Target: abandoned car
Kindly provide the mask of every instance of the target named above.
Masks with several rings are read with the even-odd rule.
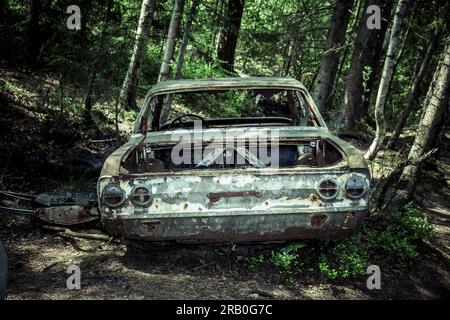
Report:
[[[235,78],[192,80],[171,80],[158,83],[147,94],[129,141],[111,154],[104,164],[97,185],[97,192],[102,224],[111,235],[154,241],[246,241],[330,238],[351,234],[361,225],[368,209],[368,191],[370,183],[370,173],[360,151],[330,132],[309,93],[299,81],[288,78],[264,78],[245,77]]]

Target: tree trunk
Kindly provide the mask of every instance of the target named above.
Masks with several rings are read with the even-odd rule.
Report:
[[[96,53],[91,66],[88,84],[87,90],[84,101],[84,108],[83,112],[84,124],[88,126],[93,126],[92,110],[92,106],[93,102],[92,96],[94,89],[95,80],[97,75],[98,62],[102,59],[106,41],[105,40],[107,33],[108,25],[114,0],[108,0],[106,4],[106,8],[104,17],[103,22],[102,30],[100,34],[98,42],[99,46]]]
[[[377,67],[377,71],[373,73],[373,80],[372,76],[368,81],[370,84],[370,90],[366,90],[363,99],[363,110],[369,110],[373,98],[375,93],[375,100],[377,92],[374,92],[373,88],[379,88],[381,75],[379,71],[383,69],[383,64],[379,63]],[[398,51],[398,53],[394,63],[394,74],[396,73],[397,67],[402,59],[405,51],[406,45],[408,41],[408,36],[411,28],[414,21],[414,17],[416,13],[414,2],[412,4],[412,13],[410,14],[408,26],[404,31],[403,42]],[[388,45],[389,44],[391,29],[386,32],[385,40],[382,47],[381,52],[379,56],[384,57],[387,51]],[[386,100],[389,100],[393,79],[392,77],[389,85],[388,94]],[[369,119],[368,124],[370,125],[373,123],[369,123],[373,119]],[[367,84],[365,88],[369,87]],[[412,70],[416,70],[415,68]]]
[[[292,31],[293,33],[292,40],[288,46],[288,51],[287,56],[283,64],[282,76],[287,77],[292,66],[292,63],[296,60],[298,55],[300,38],[298,30],[297,29]]]
[[[92,96],[95,78],[96,76],[95,66],[91,66],[91,73],[89,79],[87,90],[84,101],[84,104],[83,117],[85,125],[90,126],[93,124],[92,111]]]
[[[140,16],[136,34],[134,47],[128,70],[121,88],[119,102],[122,107],[125,106],[126,109],[131,109],[138,110],[136,102],[137,87],[138,85],[140,74],[140,67],[147,48],[149,31],[151,24],[153,13],[153,7],[154,5],[153,0],[143,0],[142,2]]]
[[[211,39],[211,43],[212,44],[208,45],[207,52],[206,56],[210,59],[212,58],[212,52],[216,49],[217,45],[216,46],[217,39],[218,29],[219,31],[224,8],[224,0],[216,0],[214,7],[213,22],[212,35]]]
[[[399,0],[394,18],[386,57],[381,78],[375,105],[375,111],[376,131],[375,138],[364,156],[365,159],[373,160],[377,153],[382,143],[385,133],[386,127],[384,109],[386,102],[386,98],[388,94],[389,85],[393,75],[395,58],[396,58],[399,37],[402,29],[402,24],[408,0]]]
[[[340,119],[343,123],[344,129],[353,129],[358,121],[369,111],[363,108],[363,98],[366,90],[371,90],[374,77],[372,73],[376,72],[378,63],[380,56],[380,52],[384,39],[393,2],[390,0],[365,0],[363,12],[359,24],[353,52],[350,65],[346,79],[343,103],[341,110]],[[369,29],[367,26],[367,21],[371,14],[367,13],[367,8],[371,5],[377,5],[381,10],[381,22],[380,29]],[[367,82],[364,81],[364,73],[370,71],[371,73]]]
[[[27,36],[28,34],[27,42],[27,46],[28,60],[30,64],[34,64],[39,53],[40,49],[40,42],[39,21],[41,10],[41,0],[30,0],[30,7],[28,27]]]
[[[228,0],[228,6],[226,10],[224,21],[224,27],[220,34],[218,44],[217,53],[217,57],[220,62],[221,66],[227,71],[234,72],[234,64],[236,48],[244,9],[244,4],[245,0]]]
[[[390,204],[390,209],[397,209],[402,207],[411,197],[415,187],[417,174],[418,174],[421,162],[431,154],[437,137],[445,125],[448,119],[450,104],[450,36],[448,36],[444,53],[442,60],[437,67],[428,91],[424,104],[425,108],[416,131],[415,139],[409,153],[407,164],[403,170],[399,180],[397,192]]]
[[[414,77],[413,83],[406,99],[406,101],[388,145],[388,148],[394,148],[398,142],[399,136],[403,129],[413,108],[415,103],[419,96],[420,86],[426,73],[427,67],[428,67],[435,48],[437,43],[438,35],[437,28],[431,39],[419,69]]]
[[[330,21],[325,50],[314,86],[313,96],[318,107],[322,113],[329,110],[334,92],[334,86],[339,65],[339,61],[345,39],[346,31],[351,15],[351,10],[354,4],[354,0],[337,0],[335,4],[333,13]]]
[[[186,0],[175,0],[171,19],[169,27],[167,40],[165,46],[163,59],[158,79],[158,82],[166,80],[170,78],[171,72],[171,67],[174,56],[176,41],[178,35],[182,17],[185,1]]]
[[[183,67],[185,54],[186,52],[187,46],[189,42],[190,32],[191,27],[197,12],[197,7],[200,2],[200,0],[192,0],[192,3],[189,15],[186,23],[181,46],[179,51],[175,75],[175,79],[179,79]]]
[[[190,30],[195,17],[197,11],[197,7],[201,0],[193,0],[187,22],[186,23],[181,46],[178,55],[177,64],[174,79],[179,79],[180,78],[184,62],[184,58],[189,40],[190,34]],[[165,123],[169,115],[173,97],[174,96],[170,95],[166,104],[166,106],[162,112],[161,119],[161,123]]]

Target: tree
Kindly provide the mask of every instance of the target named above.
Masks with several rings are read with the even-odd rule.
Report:
[[[438,31],[436,28],[432,37],[429,42],[425,55],[419,68],[414,77],[412,85],[405,102],[404,107],[401,113],[391,138],[388,144],[388,148],[394,148],[398,142],[399,136],[402,131],[413,108],[415,103],[419,96],[420,86],[426,73],[427,68],[429,65],[435,48],[437,43],[438,35]]]
[[[187,20],[186,23],[184,32],[181,46],[179,52],[177,60],[177,64],[175,74],[175,79],[179,79],[181,75],[182,68],[184,63],[184,59],[188,43],[189,43],[190,31],[193,22],[197,11],[197,7],[200,2],[200,0],[192,0],[192,3],[189,15]]]
[[[408,0],[399,0],[396,10],[392,27],[385,61],[375,104],[375,111],[376,131],[375,138],[364,156],[365,159],[373,160],[377,153],[383,141],[385,134],[386,127],[384,110],[391,80],[393,76],[395,59],[397,54],[398,42],[402,29],[402,24]]]
[[[345,39],[346,31],[351,15],[351,10],[354,4],[354,0],[337,0],[335,4],[329,27],[325,49],[318,74],[315,81],[314,86],[313,96],[320,111],[323,112],[327,111],[330,107],[335,89],[334,86],[339,65],[339,61]]]
[[[126,107],[128,109],[132,109],[137,110],[136,98],[137,90],[140,74],[140,67],[147,48],[149,31],[150,29],[153,13],[153,0],[143,0],[142,2],[138,26],[136,33],[135,42],[133,52],[127,72],[120,93],[119,104]]]
[[[363,13],[359,22],[357,33],[349,69],[347,74],[343,101],[340,112],[340,121],[345,129],[353,129],[358,121],[369,111],[363,108],[363,100],[364,96],[370,96],[369,91],[370,91],[375,77],[373,72],[376,72],[385,35],[392,6],[393,1],[389,0],[365,0]],[[368,29],[367,22],[373,13],[368,8],[373,5],[379,7],[381,11],[381,19],[380,28]],[[370,73],[367,81],[363,81],[367,73]]]
[[[221,66],[227,71],[234,72],[234,65],[236,48],[240,30],[241,22],[244,10],[244,0],[228,0],[228,4],[225,15],[224,20],[224,26],[220,34],[218,44],[217,53],[217,57],[220,62]]]
[[[168,31],[167,40],[165,45],[164,54],[158,79],[158,82],[166,80],[170,78],[172,61],[173,61],[175,51],[176,41],[179,31],[183,12],[185,0],[175,0],[170,23]]]
[[[28,59],[30,64],[34,64],[39,54],[41,41],[40,40],[39,24],[39,20],[41,12],[41,0],[31,0],[30,3],[28,27],[27,34],[28,34],[27,45]]]
[[[407,165],[403,169],[397,187],[397,191],[390,203],[390,208],[393,209],[401,208],[411,197],[414,190],[418,173],[422,162],[436,151],[436,142],[439,135],[446,126],[450,110],[450,35],[446,40],[446,46],[441,61],[437,67],[428,91],[424,104],[424,110],[417,128],[415,138],[408,155]]]
[[[186,23],[181,46],[178,55],[177,64],[174,79],[179,79],[181,75],[182,68],[184,63],[184,58],[189,40],[190,34],[190,30],[196,14],[198,4],[200,3],[200,0],[193,0],[188,18]],[[169,114],[172,102],[173,97],[174,96],[170,95],[166,104],[166,106],[162,112],[161,119],[161,123],[166,122]]]
[[[86,94],[84,100],[84,108],[83,113],[84,123],[89,126],[93,124],[92,113],[92,106],[93,102],[92,99],[92,95],[94,87],[95,80],[97,76],[97,71],[99,60],[103,59],[103,53],[105,49],[106,39],[107,30],[114,0],[108,0],[106,3],[105,15],[104,16],[102,30],[99,37],[98,42],[98,46],[95,52],[95,56],[92,63],[90,73]]]

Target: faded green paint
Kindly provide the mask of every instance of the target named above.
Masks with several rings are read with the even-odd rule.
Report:
[[[227,78],[223,79],[165,81],[156,85],[150,90],[137,120],[134,132],[128,142],[113,153],[106,161],[97,185],[102,222],[110,233],[131,238],[151,240],[208,241],[232,240],[237,241],[274,239],[328,238],[351,233],[361,225],[368,207],[368,192],[358,199],[350,199],[343,190],[349,176],[357,175],[363,179],[366,185],[370,186],[370,174],[361,152],[350,144],[333,135],[326,126],[309,94],[302,84],[293,79],[277,78]],[[188,130],[192,135],[201,133],[202,142],[207,143],[217,138],[218,134],[226,138],[227,133],[244,140],[257,138],[265,130],[277,130],[280,143],[324,139],[342,153],[343,159],[334,165],[323,167],[265,168],[193,169],[174,172],[150,172],[142,174],[121,172],[121,162],[139,145],[153,146],[172,145],[177,142],[171,139],[173,131],[159,131],[140,133],[140,122],[154,110],[150,110],[151,101],[156,96],[169,93],[229,89],[249,89],[254,88],[288,89],[302,91],[320,122],[320,127],[283,126]],[[128,197],[119,208],[108,208],[101,201],[102,190],[112,182],[119,184]],[[147,185],[151,190],[153,199],[149,206],[142,208],[133,205],[130,200],[131,189],[138,185]],[[325,178],[330,178],[338,182],[338,194],[331,200],[321,199],[317,191],[318,183]],[[228,195],[217,199],[207,196],[211,193]]]

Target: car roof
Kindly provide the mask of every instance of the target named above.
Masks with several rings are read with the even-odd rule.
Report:
[[[231,77],[229,78],[194,79],[169,80],[160,82],[153,86],[149,91],[147,97],[157,94],[188,91],[214,90],[240,88],[274,88],[297,89],[307,90],[302,83],[292,78],[280,77]]]

